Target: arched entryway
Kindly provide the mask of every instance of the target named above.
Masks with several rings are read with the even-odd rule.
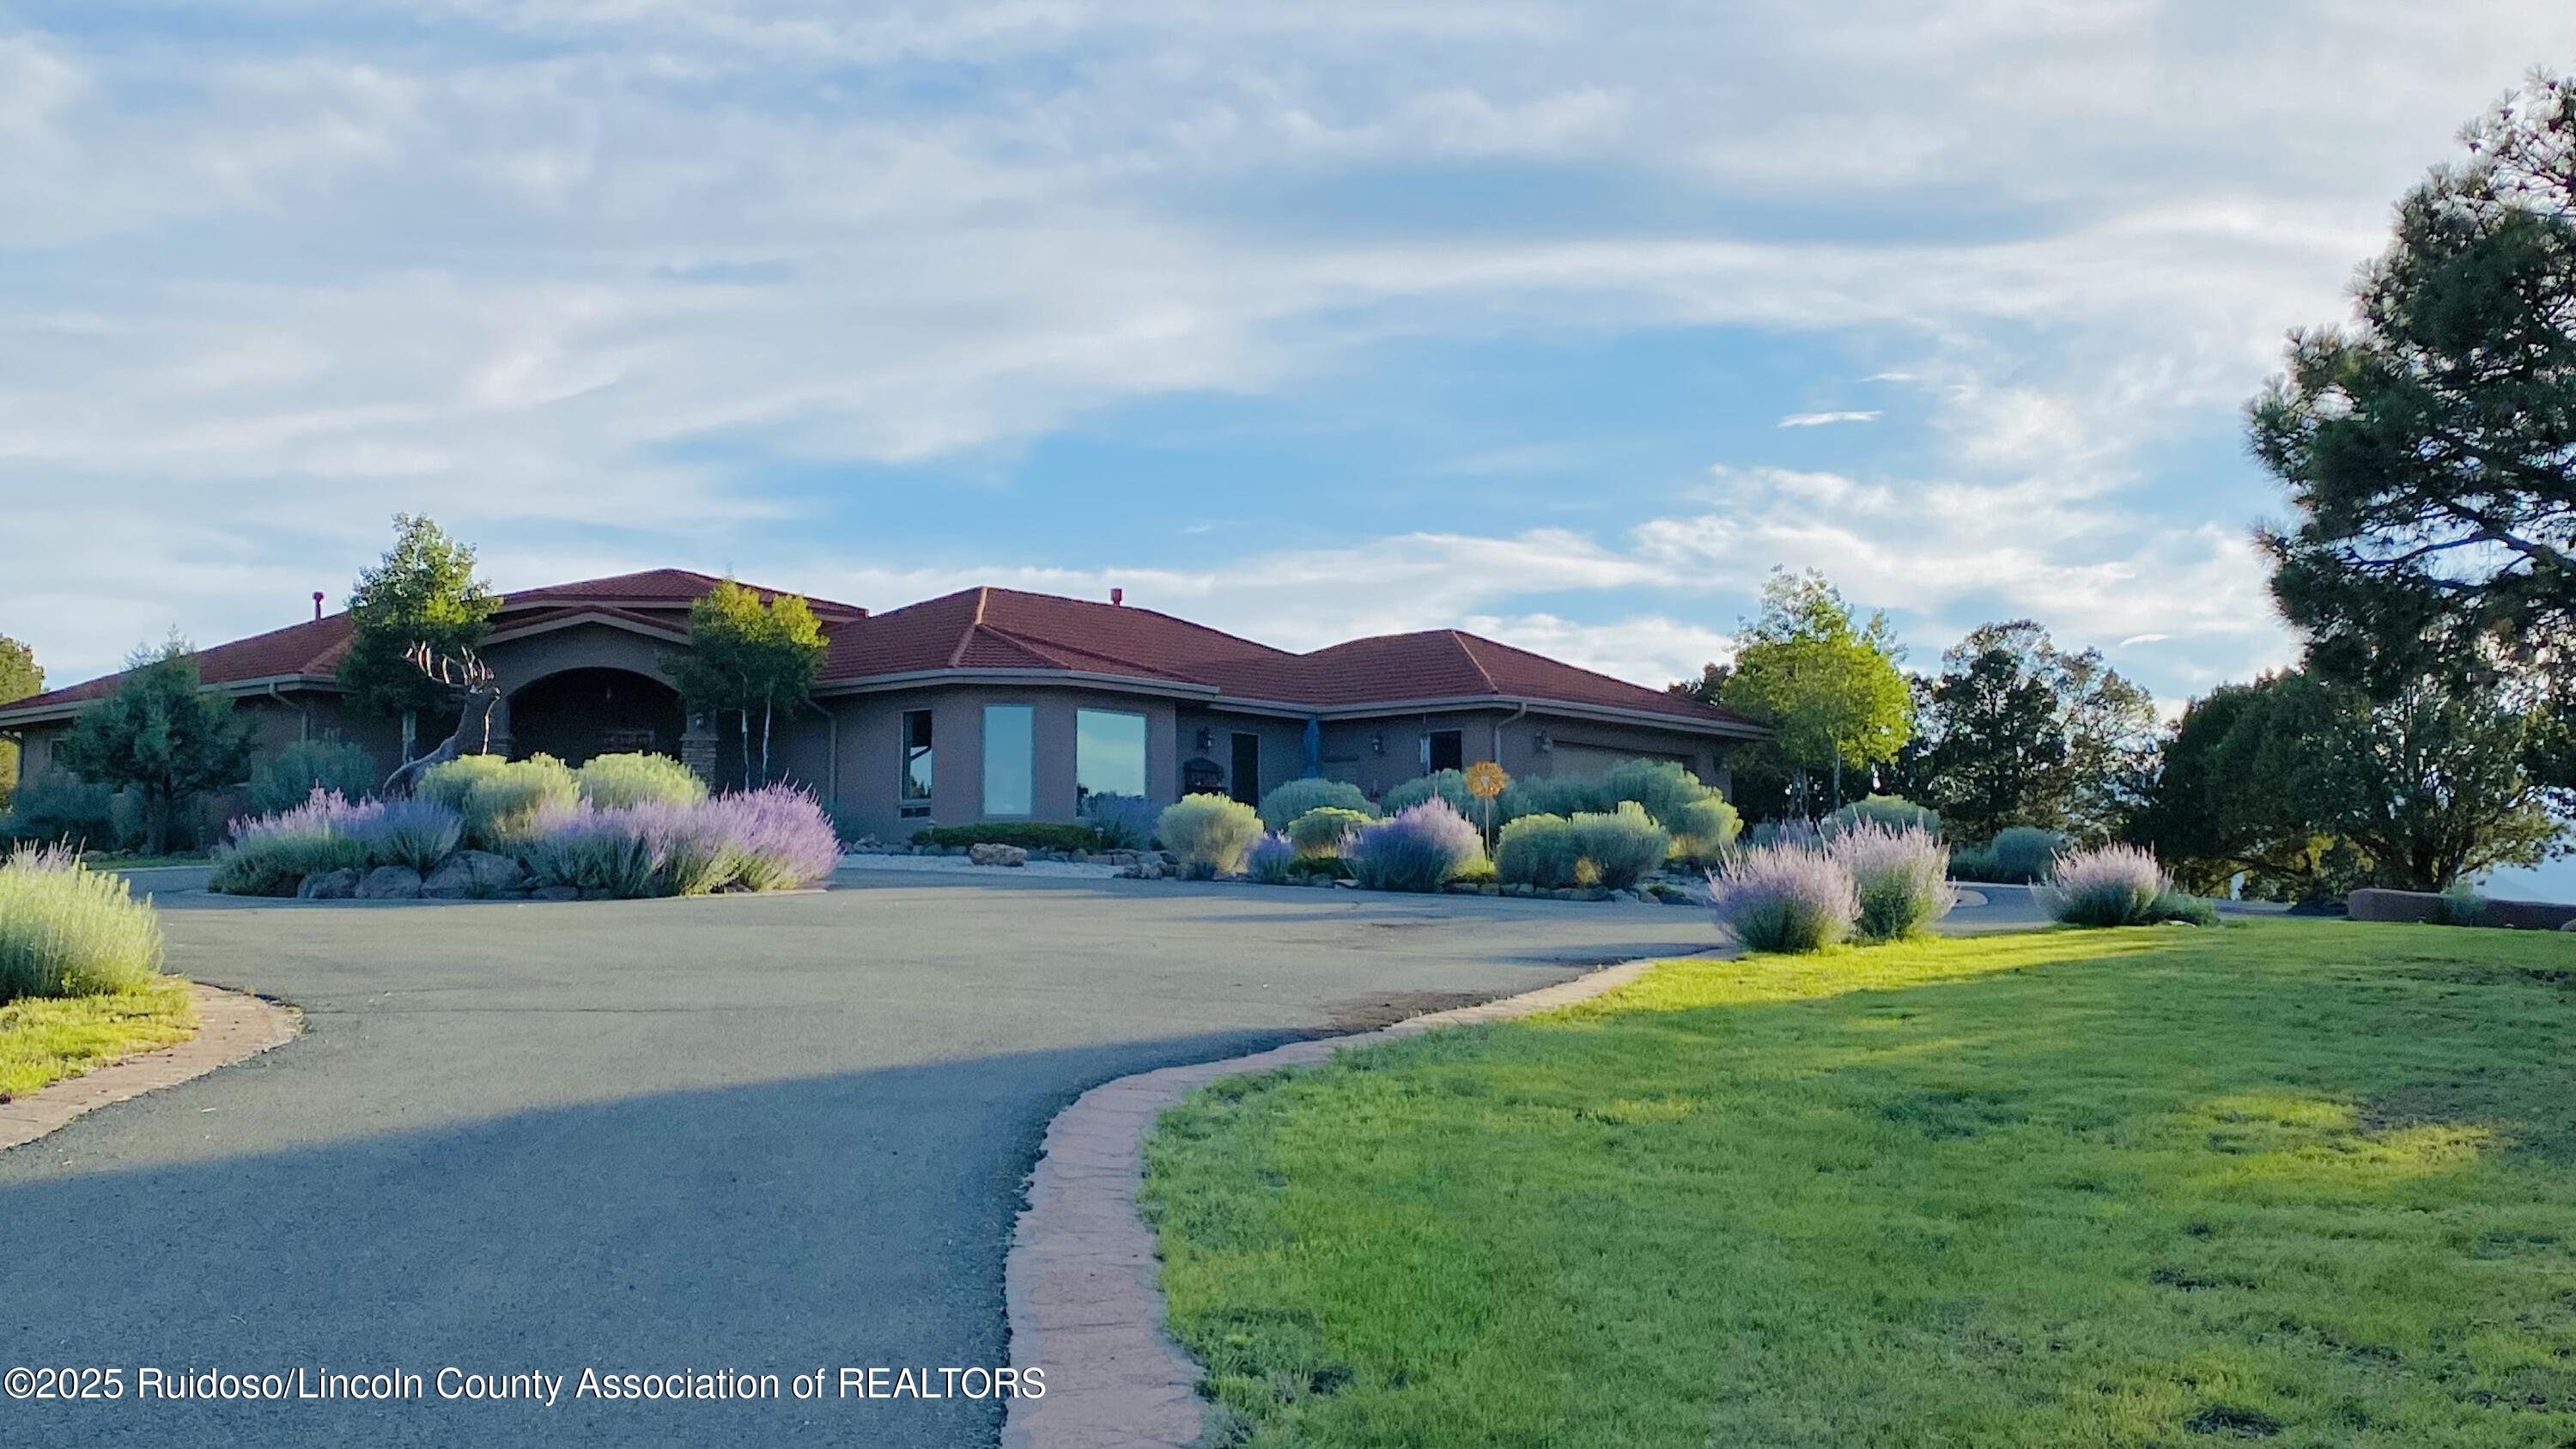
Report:
[[[599,754],[638,752],[679,756],[685,717],[677,691],[663,681],[626,670],[610,668],[577,668],[548,675],[510,693],[508,714],[511,754],[521,757],[543,752],[576,766]]]

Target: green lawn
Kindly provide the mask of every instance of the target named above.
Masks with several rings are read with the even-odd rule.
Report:
[[[1145,1206],[1159,1226],[1174,1333],[1209,1366],[1227,1443],[1573,1446],[1934,1445],[2568,1445],[2576,1431],[2576,944],[2557,934],[2276,921],[2219,928],[2035,933],[1792,958],[1672,962],[1603,1001],[1520,1025],[1450,1031],[1345,1056],[1326,1068],[1222,1083],[1171,1112],[1149,1144]]]
[[[76,1075],[119,1056],[169,1045],[192,1036],[197,1021],[187,981],[167,976],[137,991],[63,998],[28,998],[0,1005],[0,1101],[27,1094],[53,1080]]]

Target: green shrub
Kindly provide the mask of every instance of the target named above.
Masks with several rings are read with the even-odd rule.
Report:
[[[1370,822],[1371,816],[1361,811],[1333,806],[1322,806],[1307,812],[1290,823],[1285,833],[1297,856],[1311,858],[1341,855],[1355,833]]]
[[[2439,894],[2432,912],[2434,923],[2465,927],[2475,927],[2484,925],[2489,915],[2488,900],[2472,887],[2464,884],[2456,884]]]
[[[1658,821],[1672,834],[1672,856],[1688,863],[1702,865],[1715,862],[1742,832],[1741,816],[1734,806],[1713,791],[1707,796],[1679,807],[1671,818],[1658,817]]]
[[[1370,813],[1370,803],[1360,787],[1350,782],[1308,777],[1287,781],[1264,796],[1259,805],[1258,816],[1265,829],[1279,831],[1299,817],[1317,808],[1332,807]]]
[[[1468,791],[1463,770],[1446,769],[1401,782],[1387,790],[1380,802],[1380,809],[1389,816],[1433,799],[1442,800],[1463,818],[1473,821],[1480,819],[1484,802],[1476,801]]]
[[[595,756],[574,772],[581,796],[599,808],[614,809],[649,803],[691,805],[708,798],[707,784],[679,760],[664,755],[644,753],[620,753]]]
[[[467,797],[475,783],[507,768],[509,762],[502,756],[486,754],[466,755],[433,767],[420,775],[413,788],[413,798],[430,801],[465,815]]]
[[[1579,857],[1593,867],[1596,884],[1619,890],[1632,889],[1647,875],[1662,865],[1670,847],[1670,836],[1637,801],[1621,801],[1614,811],[1577,813],[1568,820]]]
[[[1543,813],[1522,816],[1505,824],[1500,831],[1494,862],[1497,877],[1503,882],[1553,889],[1573,885],[1582,853],[1582,842],[1569,818]]]
[[[165,951],[160,927],[149,901],[135,901],[123,876],[90,872],[70,851],[28,848],[0,861],[0,1003],[21,998],[99,995],[147,986],[160,972]]]
[[[1506,822],[1525,816],[1547,814],[1563,817],[1580,812],[1598,812],[1608,809],[1613,802],[1598,784],[1567,779],[1532,778],[1512,780],[1496,803],[1496,819]]]
[[[2205,927],[2218,925],[2218,914],[2213,904],[2206,899],[2176,890],[2162,893],[2150,908],[2150,920],[2157,923],[2181,923]]]
[[[1188,796],[1160,812],[1156,833],[1187,874],[1194,878],[1204,879],[1238,873],[1251,846],[1262,834],[1260,815],[1252,807],[1222,796],[1202,794]]]
[[[115,792],[105,785],[89,783],[63,769],[22,778],[12,796],[7,833],[15,839],[50,843],[65,842],[89,848],[113,848],[114,842],[110,821],[110,799]]]
[[[1670,821],[1686,807],[1711,796],[1714,791],[1676,761],[1631,758],[1616,764],[1605,774],[1598,787],[1605,801],[1602,811],[1614,811],[1617,801],[1632,801],[1642,806],[1647,815],[1670,830]]]
[[[2007,883],[2033,883],[2047,877],[2066,847],[2062,836],[2039,827],[2013,826],[2000,831],[1988,845],[1953,848],[1950,873],[1954,879]]]
[[[1938,813],[1898,796],[1886,795],[1869,795],[1858,801],[1847,804],[1827,817],[1825,824],[1829,833],[1864,824],[1874,824],[1894,830],[1918,829],[1937,838],[1942,832],[1942,823]]]
[[[371,753],[360,746],[334,736],[292,742],[255,768],[250,783],[250,806],[260,814],[282,813],[304,803],[316,788],[334,791],[352,801],[373,795],[383,778]]]
[[[1045,822],[1014,822],[923,828],[910,837],[915,845],[957,848],[981,844],[1004,844],[1032,850],[1093,851],[1103,848],[1099,834],[1089,825]]]
[[[542,814],[572,809],[580,801],[580,788],[572,771],[552,756],[540,754],[479,773],[465,792],[462,813],[468,840],[483,850],[506,850],[532,835]]]

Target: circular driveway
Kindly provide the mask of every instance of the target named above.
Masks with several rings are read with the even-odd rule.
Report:
[[[1710,950],[1714,931],[1700,910],[1169,884],[847,872],[828,893],[598,904],[307,905],[164,896],[173,970],[303,1007],[306,1036],[239,1067],[90,1116],[0,1159],[0,1364],[124,1367],[124,1398],[75,1404],[0,1400],[0,1441],[53,1444],[990,1444],[1002,1417],[989,1397],[839,1398],[841,1368],[930,1371],[1008,1363],[1000,1273],[1022,1182],[1049,1117],[1100,1080],[1548,984],[1596,963]],[[137,1402],[136,1371],[421,1375],[426,1401]],[[572,1397],[582,1369],[612,1374],[831,1372],[836,1392],[817,1402],[606,1402]],[[441,1400],[436,1375],[449,1366],[470,1374],[561,1376],[557,1402]]]

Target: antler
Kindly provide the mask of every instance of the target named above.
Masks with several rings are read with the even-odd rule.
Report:
[[[426,675],[449,687],[472,693],[481,692],[491,685],[494,675],[490,667],[470,651],[463,651],[462,661],[443,654],[434,654],[427,641],[418,641],[405,651],[404,658]]]

